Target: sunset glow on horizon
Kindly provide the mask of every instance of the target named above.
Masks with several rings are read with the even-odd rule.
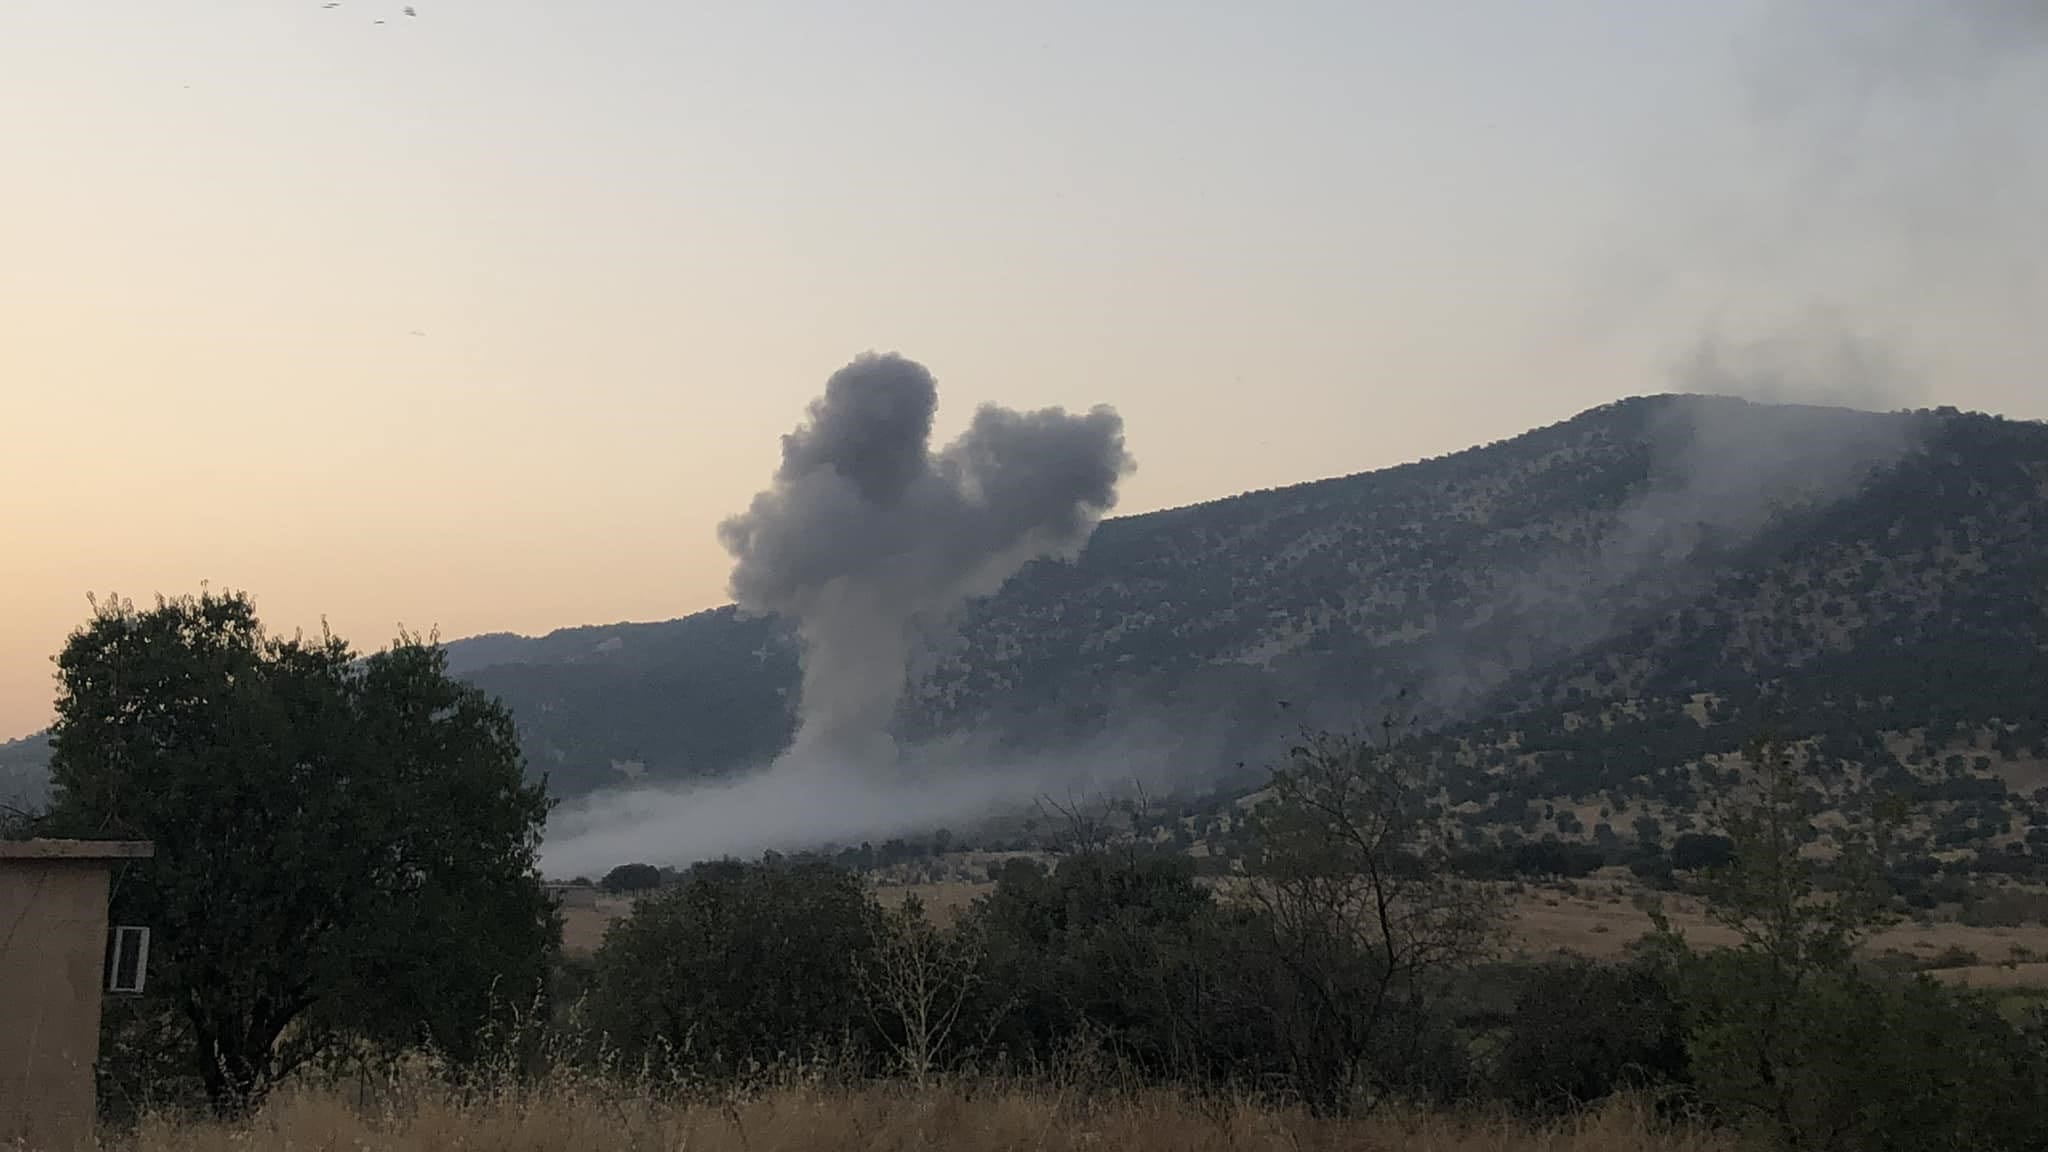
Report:
[[[51,717],[52,657],[97,595],[246,589],[273,630],[332,627],[366,650],[405,627],[456,636],[685,615],[723,602],[730,561],[714,532],[773,471],[781,442],[829,374],[863,350],[900,350],[938,375],[944,439],[982,404],[1117,408],[1135,460],[1119,515],[1386,466],[1503,438],[1624,396],[1682,389],[1679,368],[1703,340],[1754,340],[1827,318],[1895,352],[1914,383],[1902,393],[1846,381],[1828,398],[1872,407],[1952,405],[2029,419],[2048,418],[2048,222],[2038,208],[2048,187],[2048,51],[1929,16],[1910,2],[1652,6],[1605,0],[1548,5],[1054,3],[1001,9],[934,3],[704,5],[466,0],[397,4],[14,0],[0,19],[0,146],[10,161],[0,246],[0,740],[40,729]],[[1853,16],[1878,28],[1848,56],[1826,25]]]

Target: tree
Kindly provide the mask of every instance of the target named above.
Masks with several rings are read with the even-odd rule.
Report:
[[[1981,1003],[1921,980],[1899,981],[1854,962],[1857,945],[1894,917],[1884,882],[1890,829],[1902,815],[1894,804],[1882,805],[1873,819],[1832,832],[1831,855],[1802,850],[1819,836],[1793,753],[1765,738],[1750,746],[1747,772],[1722,813],[1733,853],[1726,863],[1709,869],[1701,886],[1710,918],[1738,934],[1734,947],[1703,954],[1693,953],[1657,911],[1655,945],[1663,952],[1684,1005],[1691,1076],[1709,1105],[1786,1147],[1799,1149],[1973,1147],[2038,1147],[2041,1131],[2033,1116],[2044,1092],[2039,1053],[2015,1063],[2029,1045]]]
[[[1627,1088],[1655,1086],[1684,1080],[1686,1055],[1680,1007],[1661,967],[1644,961],[1608,966],[1575,957],[1558,957],[1513,969],[1514,1007],[1493,1047],[1494,1088],[1506,1100],[1524,1110],[1545,1114],[1563,1114]]]
[[[448,676],[439,646],[405,634],[389,649],[360,660],[342,639],[268,636],[245,595],[206,592],[140,609],[118,597],[100,604],[60,653],[49,830],[61,835],[151,839],[157,853],[117,886],[115,915],[153,927],[151,1025],[163,1029],[220,1114],[244,1113],[289,1072],[352,1039],[392,1045],[429,1041],[458,1058],[470,1056],[487,1023],[541,988],[560,934],[555,909],[540,884],[535,861],[548,803],[542,786],[525,784],[511,718],[502,705]]]
[[[617,894],[646,891],[660,887],[663,880],[661,870],[656,866],[644,863],[630,863],[617,866],[607,873],[600,882],[600,886],[608,893]]]
[[[1727,836],[1687,832],[1678,836],[1671,846],[1669,854],[1673,870],[1690,872],[1723,867],[1733,861],[1734,842]]]
[[[654,1070],[682,1062],[699,1072],[723,1076],[797,1057],[836,1054],[865,1019],[857,970],[872,965],[872,899],[857,876],[822,863],[763,864],[724,861],[695,865],[676,882],[640,902],[633,916],[612,926],[597,954],[590,1009],[597,1032],[616,1058]]]
[[[1273,774],[1268,797],[1254,813],[1259,846],[1247,893],[1268,932],[1267,944],[1291,980],[1296,1077],[1313,1104],[1335,1108],[1359,1088],[1390,1088],[1389,1078],[1413,1067],[1428,1043],[1429,1009],[1450,975],[1489,953],[1502,921],[1498,899],[1487,887],[1458,876],[1450,865],[1451,846],[1425,765],[1390,741],[1382,748],[1346,734],[1315,734],[1292,750],[1289,763]],[[1365,1062],[1368,1055],[1382,1063],[1375,1072]]]
[[[898,908],[881,910],[874,918],[872,956],[855,969],[868,1013],[912,1082],[921,1087],[952,1046],[954,1034],[983,979],[982,964],[987,951],[979,921],[970,919],[951,931],[931,922],[917,897],[911,896]],[[985,1030],[997,1021],[987,1018],[981,1022]]]

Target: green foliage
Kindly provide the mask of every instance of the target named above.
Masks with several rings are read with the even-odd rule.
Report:
[[[871,1047],[859,973],[874,963],[876,907],[858,877],[822,863],[752,864],[728,861],[696,865],[670,886],[640,902],[633,916],[612,926],[598,952],[588,1008],[591,1021],[616,1058],[632,1065],[728,1077],[784,1061],[843,1055],[849,1047]]]
[[[1246,899],[1220,903],[1184,855],[1151,848],[1139,832],[1105,836],[1095,821],[1075,818],[1076,840],[1090,846],[1049,870],[1014,860],[998,871],[996,889],[973,908],[968,926],[986,945],[986,978],[966,1013],[1000,1056],[1026,1065],[1052,1059],[1077,1036],[1093,1037],[1139,1075],[1207,1085],[1232,1085],[1299,1098],[1322,1110],[1367,1106],[1392,1097],[1451,1099],[1471,1086],[1470,1050],[1438,1008],[1457,971],[1487,951],[1499,913],[1480,887],[1448,872],[1448,842],[1424,772],[1410,759],[1341,737],[1314,737],[1273,777],[1269,798],[1245,826],[1252,857]]]
[[[998,872],[996,889],[973,908],[969,922],[987,941],[989,974],[973,1009],[994,1048],[1020,1064],[1049,1060],[1067,1038],[1087,1030],[1105,1038],[1133,1065],[1157,1075],[1193,1071],[1199,1039],[1168,1002],[1183,977],[1192,975],[1212,934],[1216,907],[1211,894],[1197,882],[1186,857],[1141,852],[1096,850],[1065,858],[1050,873],[1025,861],[1012,861]]]
[[[1551,839],[1523,842],[1515,848],[1508,862],[1510,870],[1518,875],[1531,876],[1578,878],[1589,875],[1606,864],[1606,854],[1597,848]]]
[[[1784,980],[1794,980],[1805,971],[1846,966],[1855,947],[1873,931],[1893,921],[1892,901],[1883,881],[1894,813],[1864,826],[1850,825],[1833,833],[1832,856],[1826,867],[1805,849],[1819,835],[1813,823],[1816,812],[1792,752],[1766,738],[1753,743],[1748,758],[1752,774],[1726,804],[1721,818],[1731,847],[1727,861],[1708,871],[1700,888],[1710,917],[1739,934],[1743,951],[1766,956]]]
[[[1673,842],[1669,855],[1672,868],[1679,871],[1692,871],[1726,866],[1734,857],[1734,842],[1726,836],[1710,834],[1684,833]]]
[[[1560,958],[1527,965],[1512,972],[1514,1000],[1504,1022],[1493,1062],[1493,1088],[1504,1101],[1522,1110],[1557,1115],[1620,1091],[1682,1083],[1687,1077],[1687,1052],[1680,1003],[1662,966],[1642,961],[1610,966],[1576,958]]]
[[[1425,763],[1398,746],[1378,748],[1354,737],[1320,734],[1303,741],[1275,776],[1253,822],[1259,844],[1248,895],[1264,931],[1255,936],[1287,975],[1296,1085],[1317,1105],[1330,1106],[1350,1096],[1412,1089],[1386,1073],[1413,1064],[1429,1053],[1435,1005],[1456,972],[1489,955],[1500,930],[1502,908],[1494,890],[1458,875],[1435,786]]]
[[[1734,855],[1702,885],[1711,917],[1739,933],[1740,943],[1729,949],[1696,954],[1663,923],[1657,943],[1683,1001],[1690,1072],[1701,1100],[1718,1114],[1788,1149],[2036,1149],[2048,1142],[2048,1051],[2004,1020],[1987,1000],[1919,978],[1905,979],[1858,963],[1853,950],[1873,929],[1891,920],[1890,902],[1879,881],[1885,872],[1886,824],[1838,833],[1825,866],[1802,848],[1815,837],[1792,758],[1765,742],[1752,751],[1749,794],[1725,815]]]
[[[2048,1145],[2048,1051],[2002,1017],[1988,997],[1935,983],[1924,976],[1905,977],[1848,966],[1809,970],[1789,989],[1758,994],[1786,977],[1763,953],[1733,950],[1688,958],[1682,970],[1689,1023],[1689,1049],[1700,1095],[1717,1112],[1788,1148],[1833,1150],[2037,1149]]]
[[[267,636],[245,596],[207,593],[139,610],[124,600],[100,604],[58,657],[60,692],[54,732],[52,834],[153,840],[155,859],[126,868],[115,887],[114,916],[153,927],[151,998],[114,1022],[151,1030],[224,1113],[247,1109],[285,1074],[354,1040],[401,1046],[427,1042],[462,1060],[487,1023],[541,992],[560,928],[534,867],[547,802],[540,786],[525,786],[511,719],[499,704],[446,675],[442,651],[413,637],[360,661],[341,639]]]
[[[654,865],[643,863],[627,863],[613,868],[600,880],[600,886],[608,893],[617,894],[646,891],[660,887],[663,881],[662,871]]]

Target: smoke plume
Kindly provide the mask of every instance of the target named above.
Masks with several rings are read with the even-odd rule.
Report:
[[[1649,475],[1608,517],[1589,513],[1587,546],[1559,548],[1528,568],[1502,566],[1478,616],[1484,623],[1478,635],[1446,634],[1427,656],[1422,693],[1429,707],[1450,713],[1468,708],[1519,671],[1598,644],[1674,600],[1703,588],[1719,573],[1715,557],[1742,547],[1786,514],[1820,509],[1854,495],[1871,476],[1915,450],[1926,426],[1894,411],[1922,395],[1925,382],[1895,348],[1824,313],[1816,313],[1753,341],[1705,338],[1672,369],[1677,395],[1651,409],[1642,430]]]
[[[2042,360],[2043,261],[2048,261],[2048,140],[2038,111],[2048,100],[2048,4],[2038,0],[1867,1],[1786,0],[1739,21],[1706,117],[1673,126],[1637,169],[1631,208],[1617,221],[1620,275],[1594,276],[1588,310],[1604,328],[1641,337],[1644,360],[1669,363],[1672,390],[1695,395],[1661,409],[1647,430],[1651,476],[1589,545],[1505,576],[1478,614],[1498,623],[1480,644],[1448,636],[1431,662],[1425,694],[1445,709],[1473,701],[1524,667],[1609,638],[1662,597],[1712,578],[1711,553],[1747,542],[1786,509],[1819,507],[1853,494],[1868,475],[1914,450],[1922,424],[1869,413],[1928,403],[1933,392],[2007,393],[2017,402]],[[1807,407],[1769,410],[1716,397]]]
[[[935,378],[924,367],[899,355],[864,355],[833,374],[802,425],[783,439],[782,461],[770,488],[756,496],[747,511],[720,525],[720,539],[735,559],[730,591],[741,608],[792,618],[805,645],[798,730],[785,759],[801,764],[879,765],[896,759],[889,727],[903,692],[917,638],[969,598],[991,593],[1031,558],[1074,555],[1115,500],[1117,481],[1132,468],[1119,415],[1106,406],[1078,416],[1056,408],[1026,413],[983,405],[964,434],[935,453],[929,447],[937,397]]]
[[[1077,416],[1055,408],[1025,413],[984,405],[961,436],[934,453],[929,447],[938,389],[927,369],[901,356],[869,354],[835,372],[799,427],[783,438],[782,460],[769,487],[718,531],[735,560],[730,591],[741,608],[791,619],[803,644],[798,726],[790,748],[773,764],[726,780],[599,794],[555,814],[544,856],[551,875],[596,872],[627,859],[672,862],[891,835],[984,816],[995,808],[1140,775],[1163,776],[1172,734],[1131,729],[1046,760],[1007,758],[971,734],[958,734],[899,752],[889,732],[917,650],[967,599],[992,593],[1032,558],[1073,556],[1115,501],[1117,484],[1132,468],[1119,415],[1105,406]]]

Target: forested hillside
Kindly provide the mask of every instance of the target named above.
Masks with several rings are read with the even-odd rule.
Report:
[[[1399,695],[1485,766],[1521,765],[1530,791],[1575,790],[1726,747],[1756,723],[1759,689],[1782,690],[1789,728],[1830,734],[1832,754],[1895,745],[1909,731],[1933,751],[1984,731],[2013,773],[2027,773],[2042,739],[2043,630],[2039,595],[2047,565],[2048,427],[1951,412],[1882,415],[1701,397],[1651,397],[1620,402],[1510,440],[1406,466],[1105,522],[1077,563],[1034,563],[941,640],[901,720],[906,735],[973,728],[1019,745],[1054,747],[1130,719],[1173,719],[1193,776],[1265,752],[1295,727],[1369,721]],[[454,645],[457,666],[514,705],[533,761],[567,795],[629,780],[719,772],[773,755],[789,732],[797,661],[786,629],[723,609],[668,623],[578,629],[527,642],[494,637]]]
[[[1659,789],[1683,802],[1707,758],[1730,750],[1769,713],[1789,738],[1816,737],[1828,760],[1979,782],[1919,784],[1997,804],[2048,782],[2042,590],[2048,576],[2048,425],[1942,411],[1882,414],[1694,396],[1627,399],[1508,440],[1413,464],[1104,522],[1077,563],[1036,562],[934,640],[898,724],[905,737],[972,730],[1013,748],[1054,749],[1133,723],[1178,734],[1174,754],[1195,782],[1237,762],[1263,762],[1293,730],[1373,722],[1397,699],[1462,774],[1465,801],[1504,812],[1536,799]],[[565,797],[635,781],[718,774],[771,758],[791,731],[798,659],[787,627],[725,607],[671,622],[584,627],[532,639],[497,634],[452,643],[450,667],[511,704],[533,770]],[[11,744],[11,760],[39,758]]]

